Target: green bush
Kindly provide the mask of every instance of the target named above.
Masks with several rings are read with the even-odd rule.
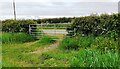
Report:
[[[38,24],[43,23],[65,23],[72,22],[70,21],[74,18],[69,18],[64,17],[60,18],[50,18],[42,19],[38,19],[36,20]]]
[[[98,38],[97,36],[94,42],[94,43],[91,44],[91,47],[95,48],[100,49],[103,51],[112,50],[110,51],[114,50],[112,51],[117,51],[118,44],[118,40],[116,41],[115,42],[113,38],[104,37],[100,36]]]
[[[2,33],[1,36],[3,37],[0,38],[3,44],[4,43],[21,43],[33,41],[35,40],[33,37],[27,34],[23,33],[12,33],[8,32],[10,33]]]
[[[106,14],[101,14],[100,16],[98,15],[94,15],[82,17],[75,18],[73,21],[73,23],[70,28],[72,29],[68,29],[68,33],[70,31],[74,31],[76,35],[77,34],[80,34],[89,35],[93,34],[95,36],[103,35],[108,33],[112,33],[110,32],[115,31],[117,35],[118,34],[120,33],[119,29],[120,30],[119,26],[120,28],[120,22],[118,22],[118,17],[119,19],[118,14],[114,14],[110,15]]]
[[[20,32],[29,33],[29,24],[36,24],[36,22],[32,20],[6,20],[2,21],[2,31],[7,32]]]

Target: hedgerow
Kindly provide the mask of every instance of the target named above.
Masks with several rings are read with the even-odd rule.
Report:
[[[50,18],[44,19],[24,20],[6,20],[2,21],[2,31],[9,32],[23,32],[28,33],[29,24],[33,24],[38,23],[36,24],[45,23],[67,23],[71,22],[73,23],[69,28],[68,26],[67,31],[68,29],[69,35],[80,34],[82,34],[87,35],[92,34],[96,36],[105,34],[109,34],[114,33],[115,35],[113,36],[117,36],[120,32],[120,24],[119,20],[120,18],[119,16],[120,14],[114,14],[110,15],[106,14],[103,14],[99,15],[93,15],[81,17],[65,18],[66,17],[60,18]],[[75,31],[73,32],[69,32],[70,31]]]
[[[3,21],[2,22],[2,31],[7,32],[21,32],[28,33],[29,31],[29,24],[36,24],[36,22],[32,20],[5,20]]]
[[[118,22],[118,17],[119,19],[118,15],[120,15],[120,14],[114,14],[110,15],[106,14],[103,14],[99,15],[93,15],[82,17],[76,18],[73,20],[73,24],[67,29],[69,33],[69,31],[74,31],[74,34],[72,35],[76,34],[91,35],[91,34],[95,36],[97,36],[106,34],[110,35],[108,34],[114,33],[114,35],[112,36],[116,37],[120,32],[120,22]]]

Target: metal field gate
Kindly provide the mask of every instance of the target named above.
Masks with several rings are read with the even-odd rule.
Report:
[[[66,28],[70,25],[72,24],[70,23],[51,23],[53,24],[46,23],[43,23],[39,24],[30,24],[29,27],[29,34],[36,38],[37,39],[42,38],[40,37],[44,37],[42,36],[48,34],[51,35],[63,34],[66,35],[67,33]]]

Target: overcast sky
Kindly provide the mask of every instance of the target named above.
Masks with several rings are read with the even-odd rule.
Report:
[[[105,13],[117,13],[118,11],[118,0],[100,0],[102,1],[94,0],[89,1],[87,0],[15,0],[16,4],[17,19],[36,18],[43,18],[60,17],[64,17],[81,16],[90,15],[92,13],[100,13],[98,14]],[[0,0],[0,19],[9,19],[13,18],[13,9],[12,0]]]

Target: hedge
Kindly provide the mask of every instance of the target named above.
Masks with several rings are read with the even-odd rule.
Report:
[[[5,20],[3,21],[2,22],[2,31],[7,32],[21,32],[28,33],[29,31],[29,24],[36,24],[36,22],[32,20]]]
[[[114,36],[116,36],[120,34],[120,22],[117,21],[119,21],[118,18],[119,18],[118,15],[120,15],[120,14],[114,14],[110,15],[106,14],[103,14],[99,15],[93,15],[82,17],[75,18],[73,21],[73,24],[69,27],[67,28],[68,32],[70,31],[74,31],[74,34],[90,35],[93,34],[91,35],[97,36],[106,34],[110,34]]]
[[[26,20],[6,20],[2,21],[2,31],[9,32],[23,32],[28,33],[29,25],[29,24],[33,24],[38,23],[38,24],[43,23],[65,23],[72,22],[73,24],[69,27],[67,29],[70,36],[71,34],[71,36],[75,34],[73,33],[77,34],[81,34],[86,35],[92,34],[96,36],[105,34],[120,35],[120,24],[119,20],[120,18],[119,16],[120,14],[114,14],[110,15],[106,14],[103,14],[99,15],[93,15],[81,17],[65,18],[66,17],[60,18],[52,18],[42,19]],[[72,31],[74,32],[69,32]]]

